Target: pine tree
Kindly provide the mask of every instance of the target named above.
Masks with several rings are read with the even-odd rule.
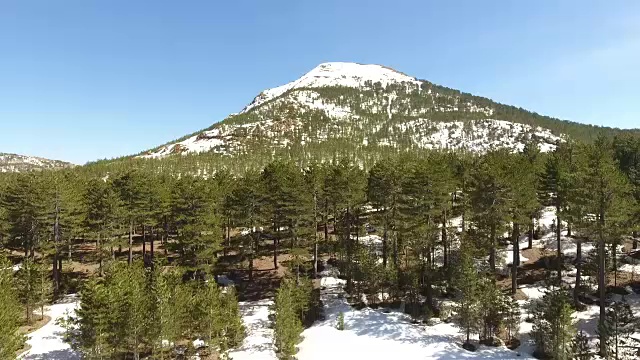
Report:
[[[133,354],[134,360],[138,360],[142,346],[149,333],[149,322],[151,306],[145,270],[142,262],[135,262],[130,266],[124,266],[120,263],[115,263],[109,270],[106,280],[106,285],[109,290],[110,304],[118,304],[118,306],[112,305],[111,316],[112,316],[111,331],[114,337],[111,341],[114,347],[119,346],[127,350],[128,354]]]
[[[152,291],[150,329],[151,340],[154,358],[164,359],[165,351],[182,338],[188,321],[186,309],[189,308],[191,300],[191,292],[187,290],[181,282],[180,274],[176,270],[164,272],[159,268],[154,270],[152,281]]]
[[[96,179],[89,181],[86,187],[83,198],[84,210],[84,225],[90,234],[94,235],[96,239],[96,252],[98,259],[100,276],[104,274],[104,261],[108,244],[113,246],[112,242],[119,229],[122,214],[121,209],[121,202],[112,185],[108,180]]]
[[[48,270],[45,266],[41,264],[35,263],[33,266],[34,273],[35,271],[33,288],[34,292],[34,305],[40,309],[41,319],[44,318],[44,306],[51,302],[53,295],[53,286]]]
[[[33,312],[36,308],[39,300],[39,291],[38,293],[39,277],[37,266],[31,258],[25,258],[21,267],[17,274],[18,280],[18,291],[21,301],[24,305],[26,324],[32,324]]]
[[[109,294],[102,281],[95,278],[91,278],[84,284],[80,294],[80,306],[76,311],[76,321],[77,331],[72,342],[77,349],[88,359],[102,359],[109,358],[114,352],[114,350],[110,345],[109,341],[112,336],[110,323],[112,314],[110,312],[113,306]]]
[[[22,348],[25,340],[23,336],[18,332],[20,324],[19,319],[20,306],[18,298],[11,264],[4,256],[0,255],[0,359],[14,359],[17,351]]]
[[[382,250],[383,268],[387,267],[389,247],[388,245],[390,232],[393,235],[394,227],[394,221],[396,217],[397,209],[397,204],[401,186],[399,162],[386,159],[378,162],[371,170],[368,177],[367,196],[372,205],[381,211],[380,215],[383,228],[383,241]]]
[[[311,287],[309,282],[304,282],[299,287],[293,279],[285,278],[282,282],[276,293],[274,305],[274,330],[275,344],[279,358],[288,360],[293,359],[297,351],[296,346],[300,340],[300,335],[303,330],[303,325],[302,321],[309,306]]]
[[[497,234],[507,223],[510,213],[509,209],[510,189],[509,179],[511,155],[505,151],[492,151],[483,156],[478,163],[472,175],[472,187],[470,198],[473,213],[472,218],[478,229],[478,233],[485,240],[483,246],[489,249],[489,264],[492,272],[496,271],[496,260]]]
[[[42,176],[35,173],[18,174],[8,184],[3,195],[2,204],[5,210],[5,217],[10,242],[24,250],[25,257],[30,256],[32,259],[36,250],[40,248],[47,238],[46,219],[47,215],[44,196],[44,184],[42,180]]]
[[[583,152],[585,168],[585,172],[580,180],[583,185],[585,193],[589,195],[584,204],[585,212],[592,215],[581,219],[580,227],[582,232],[593,236],[598,241],[598,282],[600,305],[599,327],[603,327],[606,319],[606,310],[605,305],[607,272],[605,250],[607,244],[615,244],[622,234],[627,233],[628,220],[632,209],[632,202],[633,198],[630,194],[630,188],[627,180],[621,173],[614,161],[610,145],[606,139],[600,138],[593,144],[586,146]],[[607,357],[607,332],[601,332],[600,337],[600,356]]]
[[[575,330],[573,325],[572,316],[574,311],[571,306],[571,299],[567,293],[562,289],[548,291],[537,305],[534,312],[534,323],[532,335],[536,345],[536,354],[539,356],[545,356],[558,360],[570,359],[572,355],[572,342],[575,335]]]
[[[128,263],[131,264],[133,260],[133,253],[132,249],[133,245],[134,228],[137,222],[142,222],[141,220],[145,217],[146,213],[145,202],[150,198],[149,181],[142,172],[134,170],[130,170],[119,176],[113,181],[113,185],[118,194],[122,205],[123,213],[123,217],[127,222],[129,233],[129,240],[128,245],[129,249],[128,256]]]
[[[475,267],[471,249],[467,244],[468,238],[461,248],[460,255],[457,260],[455,270],[454,283],[460,294],[459,299],[455,308],[457,314],[455,321],[459,327],[463,329],[466,335],[466,343],[470,343],[470,335],[480,331],[480,319],[481,305],[478,286],[479,280],[479,275]]]
[[[220,219],[219,214],[215,213],[215,204],[212,197],[213,183],[195,177],[185,176],[175,182],[172,192],[172,212],[177,229],[177,249],[180,255],[180,262],[184,265],[196,268],[204,268],[209,269],[214,265],[217,253],[220,249]]]
[[[518,337],[520,327],[521,319],[521,313],[520,306],[516,300],[512,297],[508,296],[503,297],[504,304],[502,307],[504,310],[503,318],[504,316],[504,326],[505,326],[508,338],[507,341],[512,341]]]
[[[300,334],[303,330],[302,324],[296,312],[295,285],[291,280],[284,280],[276,294],[274,308],[275,306],[275,319],[274,323],[275,335],[275,345],[278,352],[279,358],[287,360],[292,359],[297,351],[296,346],[300,339]]]
[[[572,359],[577,360],[592,360],[593,358],[589,344],[589,338],[585,335],[583,331],[581,331],[575,335],[572,345],[572,351],[573,355]]]
[[[256,229],[262,224],[261,219],[263,214],[262,203],[262,192],[261,183],[258,179],[258,175],[254,173],[248,173],[242,178],[238,179],[235,185],[225,198],[223,206],[230,221],[230,225],[248,228],[250,232],[244,237],[243,251],[243,255],[249,257],[249,280],[253,281],[253,264],[254,258],[259,251],[260,238],[260,234],[256,233]]]
[[[617,360],[626,359],[635,359],[638,354],[639,345],[637,340],[633,339],[631,335],[638,331],[638,323],[632,312],[628,303],[623,300],[615,302],[607,309],[606,316],[604,324],[599,326],[598,332],[601,337],[607,339],[606,347],[608,356],[613,359]]]

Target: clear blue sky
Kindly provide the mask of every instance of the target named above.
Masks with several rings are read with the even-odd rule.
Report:
[[[348,61],[384,64],[416,77],[564,119],[620,127],[640,127],[640,0],[602,1],[563,0],[533,1],[505,0],[480,1],[284,0],[277,1],[207,0],[171,1],[151,0],[0,0],[0,152],[12,152],[72,161],[76,163],[136,153],[213,124],[250,102],[261,90],[290,82],[323,61]]]

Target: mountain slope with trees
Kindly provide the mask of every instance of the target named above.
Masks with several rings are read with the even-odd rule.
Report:
[[[434,84],[428,81],[416,79],[383,66],[348,63],[323,63],[295,81],[273,89],[265,90],[241,111],[208,128],[141,154],[145,158],[163,157],[174,154],[215,153],[222,163],[225,157],[241,157],[246,154],[268,161],[286,156],[302,162],[309,160],[329,160],[335,157],[348,155],[361,164],[398,152],[437,148],[476,152],[485,152],[498,147],[521,151],[525,143],[534,141],[543,152],[553,150],[557,144],[568,139],[589,143],[599,135],[611,136],[627,132],[636,134],[640,132],[587,125],[556,119]]]
[[[55,169],[67,168],[75,165],[67,162],[57,160],[53,160],[37,157],[14,154],[6,153],[0,153],[0,172],[20,172],[36,170]]]

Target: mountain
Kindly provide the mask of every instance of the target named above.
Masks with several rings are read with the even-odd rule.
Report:
[[[559,142],[571,139],[588,142],[600,134],[611,135],[629,131],[575,123],[556,119],[434,84],[428,81],[417,79],[385,66],[335,62],[321,64],[295,81],[262,92],[238,114],[234,114],[206,129],[140,154],[143,158],[162,158],[174,154],[189,154],[200,153],[217,154],[218,158],[258,156],[268,158],[285,155],[290,157],[324,159],[344,154],[359,159],[407,150],[442,148],[481,152],[494,148],[506,147],[515,150],[522,149],[527,142],[536,142],[542,151],[552,151]]]
[[[56,160],[52,160],[38,157],[29,156],[5,153],[0,153],[0,172],[22,172],[36,170],[55,169],[66,168],[74,166],[73,164],[66,162]]]

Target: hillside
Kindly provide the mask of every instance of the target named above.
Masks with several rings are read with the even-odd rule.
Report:
[[[571,138],[580,141],[590,141],[599,134],[612,135],[627,131],[581,124],[555,119],[437,85],[427,81],[414,78],[384,66],[349,63],[323,63],[293,82],[262,92],[238,114],[234,114],[208,128],[141,154],[142,158],[157,158],[175,154],[211,153],[226,157],[248,156],[270,158],[278,156],[290,156],[302,159],[325,159],[341,155],[349,156],[360,162],[392,152],[437,148],[481,152],[494,148],[522,149],[527,142],[535,141],[543,152],[553,150],[558,142]]]
[[[35,170],[54,169],[65,168],[74,166],[73,164],[57,160],[52,160],[38,157],[4,153],[0,153],[0,172],[22,172]]]

